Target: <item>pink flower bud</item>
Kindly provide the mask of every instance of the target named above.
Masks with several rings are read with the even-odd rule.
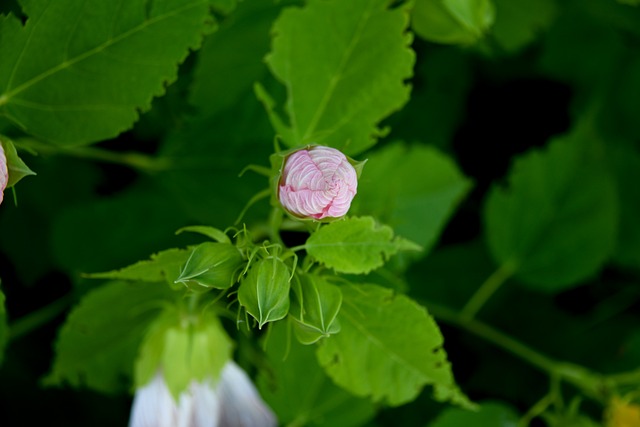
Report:
[[[8,175],[7,162],[4,150],[1,143],[0,146],[0,204],[3,200],[3,192],[7,185],[8,181]]]
[[[343,153],[336,149],[322,146],[312,146],[295,152],[287,157],[278,187],[278,196],[281,204],[287,211],[296,216],[306,218],[322,219],[328,217],[340,217],[346,214],[357,191],[357,174],[355,169]]]

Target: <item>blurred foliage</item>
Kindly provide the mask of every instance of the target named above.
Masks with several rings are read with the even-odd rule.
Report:
[[[81,105],[86,92],[99,91],[103,103],[122,101],[123,116],[112,114],[119,131],[95,129],[96,111],[63,111],[73,127],[51,127],[50,120],[25,121],[27,104],[0,102],[0,132],[15,141],[22,159],[38,176],[25,178],[15,187],[16,205],[9,190],[0,209],[0,349],[7,346],[0,372],[0,426],[33,425],[44,412],[50,426],[126,425],[130,401],[132,359],[151,319],[145,311],[134,313],[145,321],[128,328],[137,293],[121,293],[128,283],[87,281],[82,274],[121,268],[170,247],[184,247],[196,241],[192,235],[173,235],[181,227],[201,223],[223,228],[233,224],[249,199],[268,185],[251,171],[237,178],[247,164],[266,165],[275,140],[269,117],[253,90],[256,81],[277,101],[273,112],[290,120],[284,130],[294,132],[293,112],[309,116],[306,131],[323,138],[360,132],[353,152],[361,152],[382,135],[378,146],[356,156],[367,159],[353,213],[376,216],[397,234],[425,246],[426,252],[370,274],[363,281],[391,283],[428,308],[440,326],[453,373],[462,391],[481,406],[476,413],[431,402],[432,390],[410,389],[392,404],[417,394],[416,401],[392,408],[344,392],[317,364],[313,349],[293,342],[286,362],[271,344],[286,341],[285,330],[275,327],[266,343],[266,366],[257,376],[260,390],[284,422],[323,426],[512,426],[525,419],[533,426],[623,426],[615,419],[631,419],[619,402],[637,403],[640,374],[619,378],[607,396],[585,396],[567,374],[561,382],[487,338],[485,325],[556,361],[567,361],[606,375],[640,369],[640,6],[633,0],[455,1],[416,0],[412,11],[402,2],[394,2],[392,19],[382,13],[387,1],[358,1],[389,20],[379,28],[371,25],[346,70],[353,70],[332,103],[352,113],[338,130],[330,127],[341,115],[313,116],[312,106],[326,91],[335,69],[314,68],[313,56],[343,53],[331,45],[333,13],[347,15],[356,2],[337,2],[344,11],[329,10],[335,2],[308,1],[325,16],[289,53],[273,33],[291,40],[295,25],[306,26],[301,1],[246,0],[198,2],[180,40],[161,27],[141,43],[164,59],[153,80],[136,79],[114,60],[104,72],[119,78],[107,86],[94,88],[92,79],[83,79],[70,103]],[[37,1],[0,1],[0,99],[5,92],[17,46],[9,32],[25,44],[22,23]],[[54,354],[81,340],[93,350],[71,364],[52,364]],[[320,351],[327,362],[340,350],[335,340],[361,341],[356,324],[343,323],[343,332]],[[411,85],[397,84],[391,95],[366,72],[378,66]],[[262,200],[249,209],[243,221],[263,233],[268,204]],[[60,376],[116,396],[42,385],[43,376],[52,382]],[[337,367],[332,377],[340,385],[350,381],[365,394],[385,393],[350,377]],[[301,71],[293,88],[284,86],[288,54]],[[76,150],[57,149],[45,141],[96,143]],[[487,283],[493,292],[474,309],[467,304]],[[56,93],[34,91],[30,103],[56,99]],[[442,307],[471,315],[471,323],[437,310]],[[89,292],[62,329],[69,306]],[[411,20],[414,39],[395,31]],[[127,336],[123,348],[110,346],[110,336]],[[111,305],[91,304],[96,293],[106,294]],[[122,130],[149,106],[131,130],[103,142]],[[302,104],[287,105],[290,94],[302,93]],[[352,318],[366,301],[353,297]],[[405,315],[428,318],[413,304]],[[302,233],[282,234],[294,246]],[[399,57],[387,56],[383,48],[388,42]],[[29,52],[35,57],[48,50],[37,45]],[[173,45],[171,58],[164,57],[165,44]],[[243,333],[226,328],[239,343]],[[65,84],[76,81],[72,74],[63,74]],[[47,57],[58,59],[59,45]]]

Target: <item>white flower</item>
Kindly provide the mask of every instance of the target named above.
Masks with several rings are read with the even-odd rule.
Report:
[[[136,391],[132,408],[129,427],[275,427],[278,422],[269,408],[262,400],[248,376],[235,362],[231,361],[226,364],[221,373],[218,384],[206,379],[201,382],[193,381],[187,390],[180,394],[178,402],[173,399],[160,371],[147,385]]]

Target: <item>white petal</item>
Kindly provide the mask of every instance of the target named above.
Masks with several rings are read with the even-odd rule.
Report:
[[[277,426],[277,421],[275,416],[271,410],[261,398],[252,382],[244,371],[234,362],[230,360],[225,366],[221,374],[220,382],[218,385],[218,394],[222,408],[220,423],[220,427],[273,427]]]
[[[172,427],[176,426],[178,415],[178,408],[167,387],[161,374],[159,372],[148,384],[137,390],[134,398],[129,425],[129,427]]]
[[[191,418],[191,424],[188,424],[188,427],[216,427],[219,425],[220,411],[220,400],[216,391],[211,381],[206,380],[201,383],[192,382],[191,391],[193,408],[193,412]]]

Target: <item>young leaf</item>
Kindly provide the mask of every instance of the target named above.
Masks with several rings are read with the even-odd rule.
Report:
[[[338,286],[328,283],[323,277],[309,274],[303,274],[296,277],[292,286],[295,297],[291,303],[290,314],[294,321],[294,330],[299,341],[303,344],[313,344],[322,338],[340,332],[340,325],[336,318],[342,303],[342,294]]]
[[[208,237],[217,242],[222,243],[230,244],[232,242],[227,235],[222,231],[216,228],[207,226],[189,226],[178,229],[175,234],[180,234],[184,232],[189,232],[198,233]]]
[[[508,405],[500,402],[488,401],[481,403],[478,411],[471,411],[458,408],[447,408],[432,422],[427,427],[459,427],[463,426],[484,427],[516,427],[518,423],[519,417],[516,411]]]
[[[462,174],[453,160],[432,147],[416,145],[410,147],[398,142],[386,146],[368,156],[366,173],[359,182],[358,193],[352,209],[354,213],[373,215],[384,223],[390,225],[398,235],[409,237],[424,248],[430,248],[436,241],[450,216],[454,213],[456,207],[471,188],[472,182]]]
[[[290,121],[290,131],[281,135],[288,146],[300,146],[313,143],[338,148],[347,154],[354,155],[373,145],[384,132],[376,124],[408,101],[410,87],[404,83],[412,74],[414,54],[409,47],[411,36],[406,31],[408,21],[406,5],[389,10],[387,0],[374,0],[326,1],[312,0],[303,8],[291,7],[284,11],[273,27],[274,36],[272,52],[267,56],[267,62],[274,75],[286,86],[288,98],[286,108]],[[264,102],[268,109],[273,107]]]
[[[5,295],[0,288],[0,365],[4,357],[4,353],[5,347],[8,341],[9,334],[9,330],[7,320],[7,315],[5,305]]]
[[[472,44],[482,38],[493,22],[495,14],[494,6],[491,0],[417,0],[412,11],[412,27],[419,36],[427,40],[440,43],[455,44]]]
[[[31,134],[59,145],[85,144],[113,137],[130,127],[138,118],[138,111],[150,108],[152,97],[164,94],[164,86],[177,78],[177,65],[185,59],[189,50],[199,47],[210,20],[207,0],[134,0],[123,2],[96,2],[89,6],[74,0],[22,0],[24,12],[29,17],[24,26],[13,16],[0,16],[0,100],[0,113]]]
[[[233,285],[237,277],[235,273],[242,265],[244,260],[240,252],[234,245],[226,243],[205,242],[199,245],[192,251],[190,256],[184,265],[176,281],[190,287],[226,289]]]
[[[284,262],[272,255],[255,263],[250,269],[247,275],[243,278],[238,291],[238,299],[240,303],[258,322],[260,328],[268,322],[279,320],[285,317],[289,311],[290,303],[289,297],[291,272]]]
[[[74,308],[60,332],[56,345],[56,355],[51,372],[44,381],[50,385],[60,385],[67,383],[75,387],[86,386],[98,391],[107,393],[126,392],[130,386],[129,378],[132,374],[133,362],[148,325],[158,316],[162,303],[173,299],[172,293],[168,287],[158,283],[128,283],[117,281],[108,283],[84,297],[78,306]]]
[[[370,400],[356,397],[334,384],[317,362],[313,347],[302,345],[291,338],[287,322],[278,322],[270,325],[270,330],[265,343],[269,369],[263,369],[258,376],[257,383],[261,394],[270,407],[277,413],[281,425],[306,425],[314,427],[360,427],[375,415],[374,406]]]
[[[393,230],[389,227],[384,225],[378,226],[372,217],[360,217],[333,222],[322,227],[308,238],[305,247],[308,253],[322,263],[338,272],[358,274],[365,274],[383,265],[386,259],[400,250],[420,250],[419,246],[399,237],[393,237]]]
[[[6,188],[10,188],[17,184],[24,177],[31,175],[36,175],[36,173],[31,170],[18,155],[15,147],[12,141],[4,136],[0,135],[0,143],[4,150],[7,162],[8,174],[8,180]]]
[[[508,188],[495,186],[489,194],[484,213],[490,250],[495,259],[502,264],[509,263],[516,268],[515,274],[519,279],[537,289],[553,292],[565,289],[596,273],[611,254],[616,236],[617,202],[614,185],[601,154],[602,147],[578,130],[567,137],[553,140],[545,150],[533,151],[517,159],[510,173]]]
[[[341,287],[343,294],[343,303],[339,316],[342,328],[339,333],[321,341],[317,351],[318,360],[332,379],[339,385],[358,396],[369,396],[375,401],[384,401],[393,407],[413,400],[425,385],[434,385],[435,397],[441,400],[449,400],[467,406],[471,405],[457,388],[443,348],[443,339],[438,327],[425,309],[404,295],[394,295],[392,291],[375,285],[349,285]]]
[[[187,260],[191,253],[191,251],[184,249],[170,249],[154,254],[153,254],[149,260],[140,261],[134,264],[121,269],[107,272],[95,273],[86,275],[85,277],[96,279],[104,279],[133,281],[154,282],[163,282],[174,283],[180,272],[181,268]]]
[[[231,355],[231,342],[215,316],[208,313],[185,325],[177,311],[173,308],[169,308],[154,322],[145,337],[135,364],[135,379],[136,387],[140,387],[149,382],[160,368],[169,389],[176,400],[193,380],[201,381],[209,377],[213,382],[218,378],[219,374]]]

